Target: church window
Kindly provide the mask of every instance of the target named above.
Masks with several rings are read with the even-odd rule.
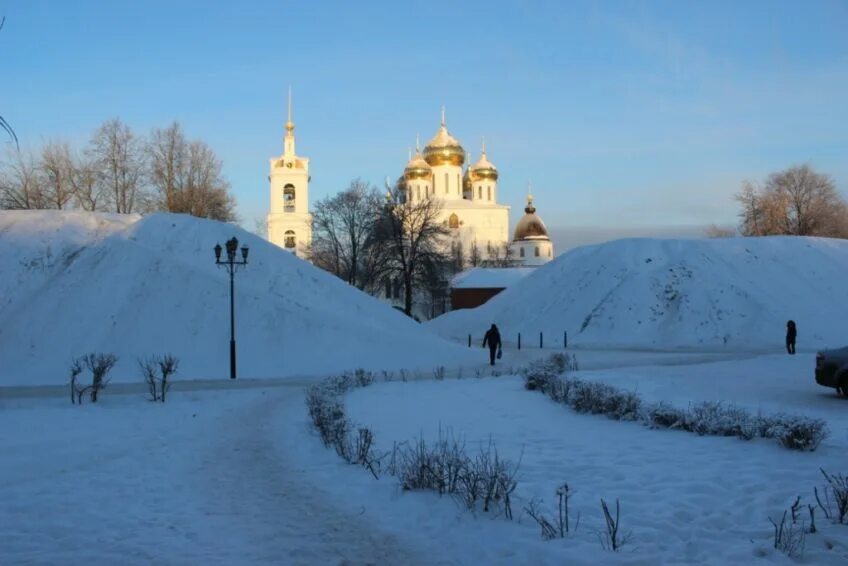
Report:
[[[455,229],[459,228],[459,219],[457,215],[456,214],[452,214],[449,218],[449,227],[453,229]]]
[[[294,231],[289,230],[285,232],[284,247],[290,249],[295,248],[296,244],[296,236]]]
[[[552,250],[550,247],[548,250],[548,257],[552,257]]]
[[[525,256],[525,252],[523,247],[522,246],[519,250],[519,256],[523,258]]]
[[[286,184],[283,191],[284,211],[287,212],[294,212],[295,208],[295,198],[296,194],[294,185],[290,184]]]
[[[540,250],[539,246],[536,246],[535,249],[535,257],[539,257],[540,255]]]
[[[449,194],[449,177],[448,173],[445,173],[445,194]]]
[[[420,185],[416,185],[416,200],[421,200],[421,196]]]
[[[461,194],[461,189],[462,185],[461,181],[460,176],[461,175],[457,174],[457,190],[458,194]]]
[[[482,185],[478,186],[478,200],[482,200]]]
[[[491,185],[487,186],[487,200],[490,201],[492,200],[492,196]]]

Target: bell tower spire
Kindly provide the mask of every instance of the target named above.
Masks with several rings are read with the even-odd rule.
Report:
[[[288,103],[287,107],[288,111],[287,118],[285,125],[286,132],[284,140],[284,155],[291,157],[295,156],[295,151],[294,124],[292,120],[292,91],[291,86],[289,86],[288,95]]]

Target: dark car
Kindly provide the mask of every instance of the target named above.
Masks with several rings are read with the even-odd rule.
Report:
[[[848,397],[848,346],[842,348],[829,350],[824,350],[817,353],[815,373],[816,382],[820,385],[834,388],[843,395]]]

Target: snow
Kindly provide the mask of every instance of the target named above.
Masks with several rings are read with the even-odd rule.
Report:
[[[27,398],[0,397],[1,454],[0,555],[6,563],[68,563],[353,564],[646,564],[669,563],[708,564],[792,563],[771,548],[769,516],[775,517],[800,494],[809,503],[813,486],[822,484],[818,468],[844,472],[848,419],[845,403],[808,378],[812,355],[729,359],[724,356],[620,352],[584,353],[580,365],[603,369],[581,371],[579,376],[638,389],[644,397],[684,403],[708,394],[754,407],[763,384],[768,383],[763,409],[815,414],[828,420],[833,433],[815,453],[791,452],[770,441],[701,437],[686,432],[649,430],[641,425],[576,414],[537,393],[523,391],[519,377],[475,378],[378,383],[347,396],[348,413],[356,422],[373,426],[380,449],[391,450],[393,443],[437,436],[439,428],[463,436],[470,451],[493,438],[501,455],[521,462],[515,521],[466,512],[448,498],[429,493],[402,492],[390,476],[376,480],[364,469],[343,463],[309,427],[302,386],[314,379],[177,382],[166,404],[147,402],[140,383],[107,389],[97,404],[71,406],[64,395],[44,389]],[[580,529],[566,540],[541,541],[537,527],[519,509],[529,498],[540,497],[550,516],[556,487],[566,480],[575,490],[572,513],[581,512]],[[830,524],[817,514],[818,534],[809,536],[801,564],[843,564],[848,557],[848,527]],[[623,529],[633,532],[631,542],[618,556],[602,551],[594,533],[600,526],[600,498],[621,500]]]
[[[182,215],[158,214],[143,217],[50,211],[0,212],[0,360],[0,385],[66,383],[69,359],[93,351],[114,352],[120,360],[111,377],[116,381],[139,381],[135,358],[169,351],[180,359],[180,379],[223,378],[229,373],[229,276],[214,264],[213,246],[235,236],[250,248],[249,265],[236,274],[236,335],[240,377],[280,377],[331,372],[358,367],[376,368],[421,367],[472,360],[470,353],[435,336],[404,315],[262,239],[231,225]]]
[[[451,288],[506,288],[520,281],[528,275],[533,272],[535,268],[485,268],[477,267],[461,272],[452,279],[451,284]]]
[[[433,440],[446,429],[463,438],[471,452],[493,440],[501,456],[521,463],[517,496],[525,503],[532,498],[542,498],[549,520],[555,511],[557,487],[566,481],[575,492],[571,514],[582,513],[580,529],[566,540],[540,541],[538,528],[526,515],[508,531],[500,530],[502,519],[477,518],[478,523],[497,526],[496,534],[482,535],[457,518],[457,523],[446,527],[444,517],[427,517],[417,530],[437,529],[435,534],[446,546],[452,544],[452,533],[460,532],[466,545],[474,549],[477,563],[505,563],[508,551],[517,551],[529,563],[633,563],[748,564],[762,557],[779,564],[789,561],[773,549],[769,516],[777,518],[801,494],[803,502],[815,504],[812,488],[823,483],[819,468],[844,472],[848,433],[848,416],[844,400],[816,386],[808,376],[799,387],[799,367],[809,368],[812,356],[800,356],[783,365],[775,358],[688,366],[645,368],[617,375],[616,371],[580,372],[580,376],[637,388],[649,398],[680,403],[696,402],[711,382],[718,391],[710,397],[757,407],[756,387],[769,379],[769,388],[791,404],[764,403],[763,412],[779,409],[824,417],[834,432],[814,453],[791,452],[772,441],[703,437],[679,431],[651,430],[637,423],[618,422],[599,416],[577,414],[535,392],[525,392],[521,378],[513,377],[379,384],[352,392],[346,400],[351,420],[373,428],[380,450],[391,450],[394,443],[419,439]],[[844,564],[848,557],[847,527],[829,523],[817,512],[818,535],[808,535],[802,562],[812,564]],[[595,533],[602,528],[601,499],[622,501],[622,529],[633,533],[621,556],[614,557],[601,549]],[[373,500],[387,496],[391,489],[372,481]],[[735,396],[740,375],[758,376]],[[386,523],[403,518],[387,516]]]
[[[469,333],[480,335],[493,322],[498,324],[504,341],[516,342],[518,332],[535,340],[540,331],[558,343],[566,331],[570,345],[590,347],[766,352],[782,350],[787,319],[797,321],[799,352],[848,344],[844,322],[848,317],[848,304],[845,300],[844,281],[848,280],[848,240],[803,237],[767,237],[761,238],[693,239],[628,239],[571,250],[539,268],[480,307],[452,312],[431,321],[426,325],[443,336],[461,339]]]
[[[396,311],[234,226],[176,215],[126,216],[60,212],[4,212],[0,214],[0,431],[0,491],[0,555],[2,563],[417,564],[794,564],[772,547],[770,517],[778,518],[797,496],[813,504],[812,488],[823,484],[819,468],[844,474],[848,444],[848,403],[814,382],[812,348],[844,342],[845,308],[837,282],[846,280],[848,243],[821,239],[781,238],[709,241],[632,240],[577,250],[547,264],[479,309],[451,314],[431,326],[450,338],[482,333],[495,319],[507,342],[496,378],[490,375],[485,350],[450,344]],[[514,521],[464,510],[446,496],[402,491],[389,475],[376,479],[324,447],[309,424],[303,389],[324,375],[355,367],[410,370],[408,382],[377,383],[345,397],[349,418],[374,430],[378,449],[448,431],[463,438],[469,451],[494,440],[500,456],[520,462]],[[508,337],[519,330],[530,335],[587,320],[583,333],[567,328],[580,365],[579,377],[638,391],[642,399],[679,405],[715,399],[767,414],[783,412],[825,419],[832,433],[815,452],[793,452],[771,440],[706,437],[574,412],[536,392],[525,391],[514,369],[554,350],[514,349]],[[122,359],[98,404],[70,405],[64,385],[69,358],[94,350],[113,351]],[[251,247],[250,265],[236,276],[240,380],[227,380],[228,276],[214,265],[210,248],[234,235]],[[582,515],[579,529],[564,540],[542,541],[537,527],[520,509],[537,497],[549,518],[555,510],[555,489],[565,481],[575,490],[570,513]],[[147,402],[133,358],[167,350],[181,357],[181,369],[166,404]],[[809,536],[799,564],[848,563],[848,527],[832,524],[817,512],[818,533]],[[600,499],[621,500],[623,532],[632,532],[630,543],[617,555],[602,550],[596,535],[602,527]],[[786,318],[798,320],[802,348],[796,356],[757,353],[781,348]],[[426,380],[440,364],[447,368],[445,381]]]

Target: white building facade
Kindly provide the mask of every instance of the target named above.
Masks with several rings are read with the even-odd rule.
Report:
[[[443,110],[441,125],[435,136],[425,146],[423,152],[417,146],[415,155],[408,162],[398,184],[406,199],[416,203],[427,198],[435,199],[440,203],[442,223],[450,230],[451,244],[461,245],[466,259],[472,254],[472,248],[476,247],[480,258],[484,260],[496,257],[504,257],[509,238],[509,207],[498,203],[498,170],[488,159],[483,146],[479,160],[465,168],[467,155],[460,142],[447,131]]]
[[[295,146],[294,125],[292,118],[291,93],[289,93],[288,110],[288,119],[285,125],[284,151],[281,156],[271,158],[269,175],[270,191],[270,205],[267,220],[268,240],[302,258],[308,259],[312,235],[311,216],[309,212],[309,158],[296,155]]]

